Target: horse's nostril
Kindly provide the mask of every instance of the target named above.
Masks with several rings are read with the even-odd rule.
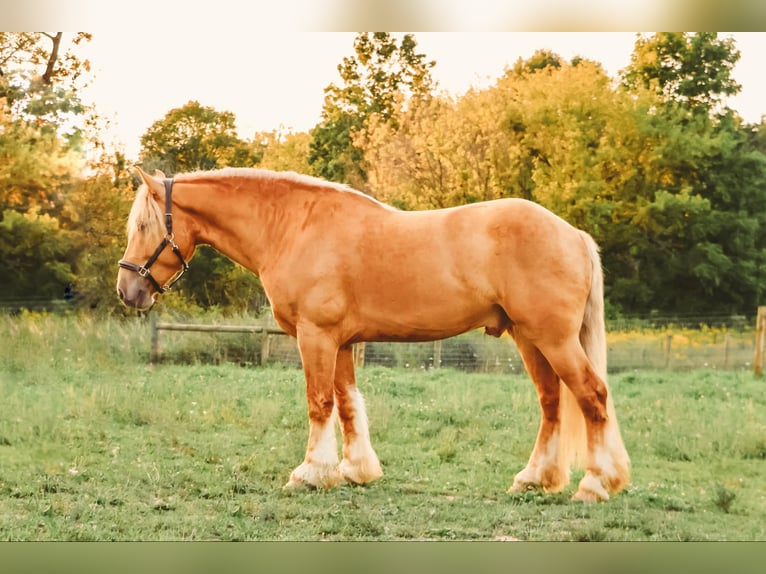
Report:
[[[122,301],[124,301],[125,297],[125,295],[122,289],[120,288],[117,289],[119,299]]]

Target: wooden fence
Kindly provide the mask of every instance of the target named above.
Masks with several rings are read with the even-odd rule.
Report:
[[[753,366],[754,374],[759,377],[762,376],[766,339],[766,306],[759,306],[757,311],[755,344],[754,353]]]
[[[201,332],[246,333],[264,333],[266,336],[261,347],[261,364],[265,364],[268,360],[271,344],[271,336],[283,336],[287,334],[281,329],[277,327],[271,327],[260,325],[224,325],[158,322],[155,314],[151,315],[151,329],[152,327],[150,361],[154,363],[158,361],[160,356],[160,352],[159,335],[160,331]]]
[[[151,341],[150,362],[157,363],[160,357],[160,350],[159,335],[160,331],[191,332],[249,333],[254,334],[264,334],[265,336],[261,344],[260,355],[260,364],[264,365],[268,362],[271,351],[272,336],[287,336],[284,331],[278,327],[259,325],[227,325],[161,322],[157,320],[156,314],[151,314]],[[354,345],[353,355],[355,366],[364,366],[365,350],[365,343]]]
[[[699,369],[752,370],[760,377],[766,357],[766,306],[759,309],[755,330],[751,325],[720,326],[706,329],[702,327],[695,331],[677,326],[641,330],[614,326],[607,333],[609,368],[611,372],[639,369],[678,370]],[[354,362],[356,366],[375,365],[430,370],[445,367],[471,372],[496,372],[519,373],[525,371],[518,350],[507,337],[500,339],[484,336],[478,331],[447,339],[428,343],[362,343],[354,345]],[[200,357],[212,351],[216,360],[238,360],[244,364],[280,363],[286,365],[300,366],[300,359],[295,341],[286,337],[286,333],[274,324],[226,325],[160,322],[151,314],[151,362],[160,360],[160,331],[258,334],[256,339],[224,342],[192,342],[174,341],[166,350],[168,360],[190,348],[193,357]]]

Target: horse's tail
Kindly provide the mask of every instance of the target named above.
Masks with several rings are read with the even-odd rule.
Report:
[[[590,292],[586,304],[579,336],[581,344],[595,371],[605,384],[607,384],[607,356],[606,333],[604,314],[604,302],[603,273],[597,244],[586,232],[581,233],[587,247],[592,266],[592,275]],[[587,451],[587,440],[585,422],[582,412],[573,394],[562,381],[560,401],[560,451],[567,468],[574,464],[580,467],[585,466]],[[607,417],[616,421],[610,392],[607,399]]]

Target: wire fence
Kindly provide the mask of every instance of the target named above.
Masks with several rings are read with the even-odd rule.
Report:
[[[607,330],[608,366],[610,372],[633,370],[687,370],[696,369],[751,370],[755,346],[755,331],[753,321],[743,317],[662,318],[654,317],[650,319],[610,321]],[[510,336],[496,338],[484,335],[480,330],[455,337],[428,343],[393,343],[371,342],[357,348],[358,361],[367,366],[375,365],[424,371],[441,368],[449,368],[466,372],[493,373],[522,373],[525,369],[520,355]],[[285,335],[278,335],[273,332],[238,336],[206,333],[183,334],[185,343],[176,336],[164,336],[160,346],[164,361],[194,357],[194,347],[213,361],[235,361],[254,365],[273,364],[300,367],[301,363],[295,340]],[[263,328],[273,327],[273,323],[266,321]]]
[[[696,369],[751,370],[754,351],[754,332],[707,330],[692,331],[686,330],[615,332],[608,334],[608,371],[615,372],[634,370],[689,370]],[[524,367],[520,354],[509,337],[495,338],[486,336],[479,332],[473,332],[436,343],[365,343],[364,348],[364,366],[376,365],[426,371],[437,368],[450,368],[466,372],[497,373],[523,373]],[[300,360],[294,340],[287,337],[279,337],[277,342],[271,342],[269,362],[300,367]]]
[[[631,370],[688,370],[695,369],[752,370],[756,343],[755,317],[735,316],[666,317],[654,316],[613,320],[607,322],[608,369],[612,372]],[[171,323],[204,323],[227,326],[229,332],[214,332],[164,333],[157,341],[157,331],[153,333],[147,354],[150,361],[182,363],[193,362],[213,363],[234,362],[249,366],[276,364],[294,367],[302,366],[294,338],[275,332],[276,325],[270,315],[256,319],[252,317],[186,317],[177,314],[169,318]],[[492,373],[523,373],[524,368],[521,356],[509,336],[498,338],[484,335],[482,331],[475,331],[455,337],[430,343],[368,343],[357,349],[358,361],[368,366],[375,365],[425,371],[444,367],[467,372]],[[71,305],[68,301],[48,302],[40,301],[0,301],[0,313],[16,314],[18,308],[33,308],[55,313],[67,310]],[[248,333],[233,333],[230,328],[237,325],[261,328],[250,328]]]

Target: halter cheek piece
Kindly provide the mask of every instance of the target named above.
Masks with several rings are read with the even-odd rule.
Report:
[[[178,246],[175,242],[172,227],[172,216],[171,212],[172,204],[171,196],[173,183],[173,178],[164,180],[165,192],[165,212],[166,234],[163,238],[161,243],[143,266],[123,260],[118,261],[118,265],[122,268],[135,272],[140,276],[147,279],[156,290],[160,294],[170,289],[190,267],[183,257]],[[150,268],[156,261],[167,246],[170,246],[173,252],[181,263],[182,267],[164,286],[160,285],[150,272]]]

